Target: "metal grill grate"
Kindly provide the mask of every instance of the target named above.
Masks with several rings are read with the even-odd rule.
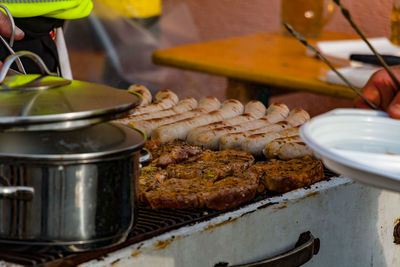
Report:
[[[124,247],[181,227],[187,225],[207,220],[224,213],[224,211],[204,210],[199,211],[183,210],[162,210],[156,211],[140,206],[138,209],[138,215],[136,225],[129,235],[128,239],[123,243],[114,247],[105,249],[82,253],[48,253],[38,252],[34,253],[4,252],[0,252],[0,259],[9,262],[19,264],[26,266],[35,266],[39,265],[46,266],[73,266],[100,257]],[[328,170],[325,170],[325,179],[329,179],[338,175]],[[272,195],[259,196],[254,199],[252,203],[271,197]]]

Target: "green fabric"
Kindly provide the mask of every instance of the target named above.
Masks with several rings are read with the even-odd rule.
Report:
[[[60,19],[76,19],[88,16],[93,8],[93,4],[91,0],[0,0],[0,4],[6,6],[10,11],[13,17],[20,18],[41,16]]]

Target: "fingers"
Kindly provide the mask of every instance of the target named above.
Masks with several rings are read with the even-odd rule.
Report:
[[[377,90],[371,82],[371,84],[367,84],[362,91],[362,94],[366,97],[373,103],[377,106],[379,106],[381,102],[381,99],[379,91]],[[354,102],[354,106],[358,108],[369,109],[371,109],[371,107],[359,96],[358,95]]]
[[[384,73],[380,73],[380,70],[373,75],[371,77],[367,83],[362,90],[362,94],[377,106],[380,106],[382,99],[381,100],[381,95],[378,88],[375,83],[375,80],[381,80],[380,76],[384,75]],[[355,107],[360,108],[367,109],[371,109],[371,107],[359,96],[358,95],[354,102]]]
[[[10,38],[12,33],[12,30],[10,21],[7,15],[2,12],[0,12],[0,35],[5,37]],[[17,27],[15,27],[15,40],[20,40],[24,38],[24,32],[20,29]]]
[[[396,119],[400,119],[400,93],[398,93],[394,98],[386,110],[389,116]]]
[[[14,40],[18,41],[23,39],[25,34],[21,29],[16,26],[15,27],[15,35]]]
[[[362,92],[369,100],[382,109],[385,110],[388,108],[391,103],[397,92],[396,86],[386,71],[382,69],[375,73],[370,79],[364,87]],[[362,108],[371,109],[366,103],[361,97],[357,97],[354,103],[355,107]],[[394,68],[395,71],[400,71],[398,68]]]

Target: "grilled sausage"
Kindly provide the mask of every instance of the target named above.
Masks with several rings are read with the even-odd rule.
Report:
[[[266,125],[266,126],[251,130],[245,132],[247,135],[247,137],[256,134],[271,132],[278,132],[289,128],[296,127],[302,124],[308,120],[310,119],[310,117],[308,113],[303,109],[299,108],[294,108],[296,109],[291,110],[288,116],[285,120],[278,122],[274,124]]]
[[[296,108],[292,110],[291,110],[288,117],[284,120],[292,127],[296,127],[302,124],[310,119],[310,114],[309,116],[308,112],[301,108]]]
[[[246,131],[252,130],[278,122],[284,119],[288,116],[289,112],[289,108],[285,104],[281,103],[273,103],[268,107],[266,116],[260,119],[255,120],[241,124],[236,126],[219,128],[215,130],[215,135],[220,136],[219,145],[220,150],[232,149],[237,150],[241,150],[242,143],[245,137],[249,135]]]
[[[189,118],[202,115],[217,109],[220,108],[221,103],[216,97],[212,96],[208,96],[200,100],[197,108],[192,110],[164,117],[146,120],[130,122],[128,125],[131,127],[139,129],[146,133],[149,138],[153,130],[162,125],[168,124]]]
[[[275,137],[274,133],[281,131],[285,129],[290,129],[290,128],[299,126],[311,118],[309,115],[303,108],[297,108],[292,110],[286,120],[275,124],[254,130],[248,132],[249,135],[245,138],[242,144],[242,150],[246,151],[256,156],[261,156],[263,150],[268,143],[274,139],[282,136]]]
[[[265,115],[266,111],[265,106],[261,102],[257,101],[250,101],[245,107],[245,113],[241,115],[228,119],[205,125],[192,129],[189,133],[186,140],[189,144],[200,145],[205,148],[212,149],[218,149],[219,143],[219,139],[222,134],[219,132],[214,131],[214,129],[229,126],[236,125],[256,119],[258,119]]]
[[[189,97],[190,98],[185,98],[179,101],[177,105],[167,109],[162,110],[155,112],[145,113],[137,115],[132,115],[118,120],[116,121],[124,124],[128,124],[130,122],[146,120],[157,118],[160,118],[177,114],[185,112],[193,109],[197,107],[198,103],[196,99]]]
[[[296,158],[300,158],[306,156],[312,156],[312,152],[311,148],[306,145],[300,137],[299,135],[288,137],[283,137],[275,139],[267,144],[262,153],[268,158],[279,158],[285,160]]]
[[[166,90],[161,90],[155,95],[156,101],[151,104],[145,105],[146,106],[141,106],[133,110],[132,116],[133,115],[137,115],[145,113],[154,112],[170,108],[174,106],[178,103],[178,96],[174,93],[172,91],[168,90],[164,89]]]
[[[242,145],[242,150],[243,150],[250,153],[254,156],[257,157],[262,156],[263,152],[263,150],[268,143],[275,139],[282,137],[287,137],[291,136],[298,135],[298,127],[294,127],[296,128],[289,128],[284,130],[278,131],[272,131],[261,133],[256,134],[246,137]]]
[[[138,84],[133,84],[128,89],[127,88],[128,92],[133,92],[138,94],[141,96],[142,100],[141,104],[138,106],[144,106],[150,104],[152,101],[152,97],[151,93],[148,88],[142,85]]]
[[[174,139],[178,139],[185,140],[190,130],[196,127],[211,123],[236,116],[243,113],[244,107],[238,100],[232,99],[224,101],[221,109],[213,111],[203,115],[187,119],[170,124],[161,126],[152,132],[152,139],[158,139],[162,143],[170,141]]]

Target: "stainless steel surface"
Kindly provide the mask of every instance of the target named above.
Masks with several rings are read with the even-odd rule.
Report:
[[[40,90],[49,89],[61,86],[63,86],[67,85],[71,83],[71,80],[66,80],[68,79],[61,80],[61,79],[56,81],[46,82],[47,81],[42,82],[43,76],[39,78],[38,78],[27,84],[21,86],[15,87],[13,88],[16,89],[35,89]]]
[[[15,199],[24,200],[32,200],[32,199],[34,195],[34,190],[32,187],[22,186],[4,186],[0,187],[0,199],[3,198]]]
[[[141,151],[141,154],[139,159],[140,165],[140,170],[141,168],[141,167],[150,164],[153,159],[153,157],[149,150],[145,148],[144,147]]]
[[[63,131],[59,132],[49,131],[27,132],[0,132],[0,160],[4,161],[25,160],[31,162],[44,162],[47,164],[57,164],[61,161],[74,163],[76,161],[101,161],[103,157],[107,157],[124,153],[128,154],[132,151],[138,150],[145,144],[144,134],[138,131],[121,124],[115,123],[102,123],[90,127],[86,127],[71,131]]]
[[[110,245],[123,241],[133,224],[135,216],[134,193],[134,185],[133,180],[138,170],[138,151],[132,155],[119,158],[105,159],[101,162],[69,165],[65,165],[61,162],[57,165],[46,166],[32,164],[31,162],[15,164],[1,162],[0,167],[0,174],[8,179],[11,184],[19,184],[34,188],[36,194],[30,202],[20,200],[0,199],[0,212],[2,220],[0,222],[0,243],[5,244],[40,246],[52,245],[70,251],[78,251],[96,248],[99,242],[103,245]]]
[[[314,236],[309,231],[301,234],[296,244],[294,249],[276,256],[267,259],[245,264],[237,265],[230,265],[227,263],[219,263],[214,266],[217,267],[222,267],[226,266],[237,267],[297,267],[302,265],[309,261],[314,255],[318,254],[320,246],[320,242],[318,238],[314,238]]]
[[[2,5],[0,5],[0,9],[1,8],[5,11],[7,15],[11,25],[11,34],[9,43],[6,42],[4,38],[0,35],[0,39],[11,55],[15,55],[15,53],[13,49],[12,48],[14,43],[15,33],[15,25],[14,20],[10,12],[6,6]],[[20,59],[18,58],[17,57],[16,62],[17,66],[19,71],[24,74],[26,74],[26,72]]]
[[[7,57],[4,62],[2,66],[2,68],[0,72],[0,83],[3,83],[8,71],[11,67],[11,66],[15,61],[19,62],[17,61],[22,57],[27,57],[29,58],[37,64],[41,71],[43,75],[56,76],[58,75],[54,73],[53,73],[49,70],[44,62],[39,56],[34,53],[27,51],[20,51],[18,52],[13,54]]]
[[[86,119],[82,119],[70,121],[66,121],[46,123],[38,124],[26,125],[2,126],[0,123],[0,132],[21,132],[28,131],[32,132],[43,131],[55,131],[59,132],[79,129],[93,125],[124,117],[126,115],[123,113],[119,114],[109,114],[105,116],[97,117]]]
[[[24,245],[36,247],[51,246],[55,249],[70,251],[84,251],[117,244],[124,241],[136,218],[135,191],[135,180],[138,176],[140,151],[145,141],[142,134],[125,126],[107,123],[74,131],[57,133],[51,132],[3,133],[0,143],[5,142],[5,149],[0,157],[0,180],[4,186],[0,187],[0,193],[8,190],[11,186],[31,188],[34,192],[32,200],[28,201],[17,198],[0,198],[0,245],[11,247]]]
[[[5,77],[3,84],[3,89],[0,90],[0,105],[2,108],[0,111],[0,129],[4,131],[47,130],[62,130],[66,128],[76,128],[89,125],[108,120],[123,117],[125,113],[139,105],[141,99],[136,95],[129,92],[102,85],[73,80],[72,81],[57,77],[49,76],[41,77],[37,75],[14,75]],[[26,84],[34,85],[34,88],[27,88]],[[45,89],[55,85],[59,86],[55,88]]]
[[[373,109],[378,109],[378,107],[362,94],[362,92],[357,89],[351,82],[340,73],[328,59],[324,56],[315,48],[306,41],[299,33],[294,30],[292,26],[285,22],[283,22],[283,24],[290,34],[298,40],[304,45],[311,50],[325,63],[340,77],[343,81]]]

